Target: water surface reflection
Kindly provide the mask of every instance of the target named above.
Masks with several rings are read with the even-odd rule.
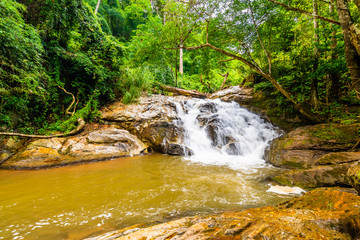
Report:
[[[180,157],[157,154],[152,155],[120,159],[83,165],[35,171],[16,171],[0,170],[0,239],[78,239],[135,224],[151,221],[163,221],[173,217],[196,214],[204,214],[220,210],[254,207],[277,203],[289,197],[267,192],[269,186],[262,179],[278,170],[265,165],[260,168],[250,171],[234,170],[224,166],[203,165],[184,160]]]

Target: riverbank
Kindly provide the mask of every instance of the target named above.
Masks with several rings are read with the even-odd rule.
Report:
[[[182,155],[191,154],[191,150],[184,145],[183,129],[176,125],[178,111],[177,107],[191,99],[190,97],[178,96],[149,95],[140,97],[136,104],[125,105],[119,101],[101,109],[101,119],[100,124],[87,124],[82,132],[73,136],[42,139],[19,137],[3,137],[0,143],[0,169],[9,169],[24,170],[57,167],[88,162],[107,160],[112,158],[133,156],[145,154],[149,152],[156,152],[173,155]],[[271,116],[267,110],[263,94],[254,94],[253,89],[235,86],[210,95],[208,99],[220,99],[226,102],[234,101],[258,114],[268,121],[291,129],[301,123],[290,118]],[[204,104],[202,122],[207,124],[208,132],[214,139],[214,124],[210,121],[218,121],[214,119],[208,119],[212,106]]]
[[[357,239],[360,235],[360,197],[351,191],[338,188],[324,188],[311,191],[302,196],[279,204],[275,206],[270,206],[230,212],[202,217],[189,217],[149,227],[143,228],[139,225],[121,230],[108,233],[98,237],[90,238],[87,240],[134,239],[152,239],[156,240],[163,239],[273,239]]]

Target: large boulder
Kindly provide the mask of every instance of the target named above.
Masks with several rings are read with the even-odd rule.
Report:
[[[212,94],[207,98],[211,99],[215,99],[219,98],[225,102],[229,102],[233,101],[237,102],[241,105],[248,105],[253,99],[254,89],[252,88],[246,88],[238,86],[232,86],[216,92]]]
[[[102,160],[107,159],[121,157],[132,156],[146,153],[148,147],[135,136],[129,133],[128,131],[109,126],[99,126],[92,126],[93,130],[86,133],[71,137],[63,138],[59,138],[41,139],[32,141],[14,155],[0,165],[1,168],[12,169],[23,169],[42,168],[65,165],[82,162]]]
[[[182,96],[170,97],[159,95],[153,95],[151,96],[142,96],[136,104],[125,105],[120,102],[116,102],[102,109],[102,114],[101,118],[105,123],[117,125],[119,127],[127,130],[139,138],[157,151],[164,153],[180,155],[184,155],[187,150],[181,151],[183,144],[183,130],[177,126],[177,108],[182,108],[181,103],[187,100],[189,98]],[[177,150],[174,151],[175,147]]]
[[[227,212],[215,215],[202,217],[197,216],[184,218],[166,223],[144,228],[138,225],[125,229],[108,233],[98,237],[91,238],[91,240],[130,239],[204,239],[319,239],[358,239],[360,236],[360,197],[353,193],[345,191],[341,189],[319,189],[306,193],[305,195],[283,203],[276,206],[270,206],[239,211]]]
[[[359,195],[360,195],[360,161],[358,161],[350,167],[349,168],[347,174],[347,179],[350,184],[356,189]]]
[[[27,139],[27,138],[14,137],[12,136],[10,137],[1,137],[0,140],[0,164],[8,159],[12,156],[26,143]]]
[[[351,164],[338,164],[340,165],[333,164],[335,165],[321,166],[315,166],[308,169],[296,169],[283,173],[272,178],[275,181],[283,185],[292,186],[296,186],[304,188],[311,188],[329,186],[341,186],[350,185],[346,177],[346,174]]]
[[[295,169],[281,174],[272,179],[282,184],[299,186],[304,187],[316,187],[340,185],[350,185],[346,179],[346,174],[351,164],[360,160],[360,153],[351,148],[356,145],[358,134],[360,128],[359,124],[348,125],[332,124],[322,124],[311,126],[301,127],[296,129],[273,141],[267,154],[268,161],[276,166]],[[350,149],[355,152],[349,152]]]

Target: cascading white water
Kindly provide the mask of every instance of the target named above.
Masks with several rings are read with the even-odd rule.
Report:
[[[274,128],[271,124],[266,122],[258,116],[241,107],[236,102],[227,103],[217,99],[215,100],[191,100],[176,104],[179,121],[177,122],[178,126],[185,130],[184,137],[185,145],[192,150],[193,155],[187,157],[188,160],[205,164],[222,165],[226,165],[234,169],[241,169],[251,171],[266,164],[263,158],[265,149],[271,140],[279,136],[278,132]]]

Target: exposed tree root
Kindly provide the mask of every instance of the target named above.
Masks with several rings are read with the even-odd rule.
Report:
[[[16,136],[34,138],[39,138],[43,139],[59,137],[64,137],[68,136],[73,135],[81,131],[85,126],[85,121],[81,118],[80,118],[76,121],[78,121],[78,125],[77,128],[67,133],[52,135],[33,135],[18,133],[4,132],[0,132],[0,135],[11,136]]]

